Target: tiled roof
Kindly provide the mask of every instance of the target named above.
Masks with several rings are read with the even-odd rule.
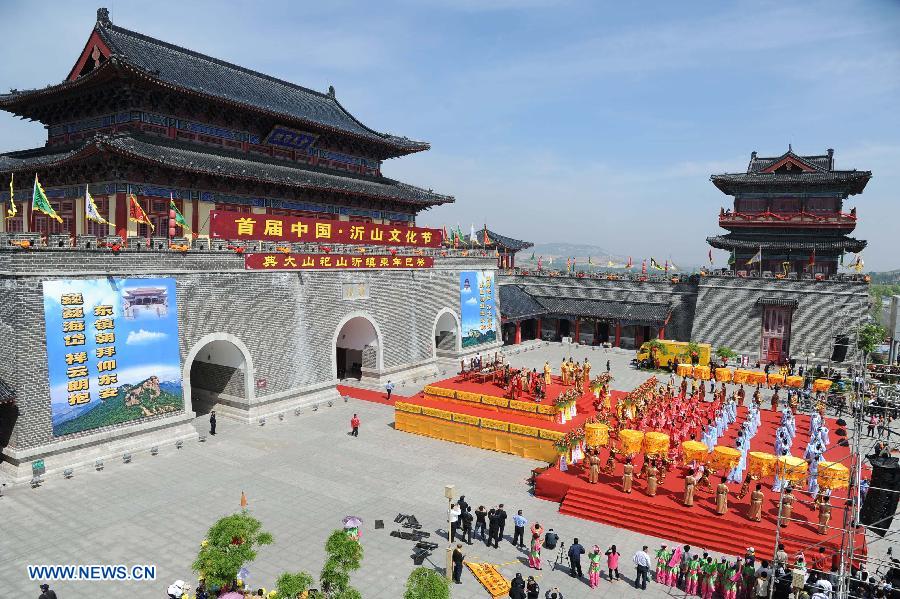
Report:
[[[395,148],[392,155],[401,155],[429,149],[428,143],[376,131],[364,125],[347,111],[336,99],[331,88],[328,93],[319,92],[117,26],[98,14],[98,21],[95,28],[112,53],[112,59],[81,78],[91,78],[111,65],[130,68],[146,79],[168,87],[191,92],[226,102],[235,106],[259,110],[290,122],[309,123]],[[0,105],[16,101],[19,97],[45,94],[77,84],[77,80],[38,90],[32,90],[0,96]]]
[[[545,307],[517,285],[499,285],[499,300],[502,317],[512,319],[516,319],[529,318],[546,313]]]
[[[507,249],[514,252],[533,247],[533,243],[505,236],[495,232],[494,230],[487,229],[488,238],[490,243],[486,246],[490,249],[495,248]],[[485,228],[476,229],[477,242],[472,242],[469,235],[465,235],[460,240],[459,247],[480,248],[484,247],[484,234]],[[449,236],[452,242],[452,232]]]
[[[348,174],[336,174],[304,165],[272,158],[263,159],[217,149],[207,149],[191,144],[138,134],[120,134],[111,136],[97,135],[76,148],[63,152],[53,152],[43,149],[0,155],[0,171],[30,171],[35,168],[50,167],[65,162],[82,159],[97,151],[115,153],[131,159],[155,163],[184,171],[284,185],[303,189],[332,191],[361,196],[392,200],[418,206],[430,206],[453,202],[453,198],[383,177],[374,178]]]
[[[659,302],[638,302],[626,300],[588,299],[579,299],[563,297],[549,297],[542,296],[534,298],[550,313],[586,317],[591,317],[606,320],[620,320],[633,323],[664,324],[668,319],[672,310],[671,304]]]
[[[732,237],[730,233],[722,236],[707,237],[707,241],[713,248],[728,250],[742,249],[749,250],[755,250],[760,248],[764,250],[793,250],[844,251],[857,253],[863,250],[867,245],[866,241],[844,236],[836,239],[749,239]]]
[[[817,170],[826,171],[833,170],[832,165],[833,155],[828,155],[800,156],[790,149],[780,156],[772,157],[758,157],[755,152],[751,155],[751,159],[747,171],[748,173],[761,171],[788,157]]]

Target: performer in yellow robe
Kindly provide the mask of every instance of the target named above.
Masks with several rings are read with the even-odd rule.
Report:
[[[587,358],[585,358],[583,368],[583,379],[585,387],[589,387],[591,379],[590,378],[591,365]]]
[[[549,387],[551,384],[552,370],[548,362],[545,362],[543,370],[544,374],[544,383],[545,387]]]
[[[561,365],[560,369],[563,387],[568,385],[568,365],[565,359],[563,359]]]

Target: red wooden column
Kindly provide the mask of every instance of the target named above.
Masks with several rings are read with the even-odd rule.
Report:
[[[658,335],[658,339],[660,340],[664,340],[665,338],[665,326],[659,328]]]
[[[538,317],[536,324],[536,338],[539,342],[542,338],[542,320]]]
[[[522,322],[518,321],[515,324],[515,335],[514,344],[520,344],[522,340],[521,337],[521,323]]]
[[[115,223],[116,234],[124,240],[127,238],[128,208],[126,200],[126,194],[123,192],[119,192],[109,198],[109,202],[116,201],[115,219]]]
[[[574,341],[575,343],[579,343],[580,339],[580,320],[576,316],[575,321],[575,326]]]
[[[621,347],[621,334],[622,330],[620,321],[616,321],[615,337],[615,341],[614,346],[617,347]]]

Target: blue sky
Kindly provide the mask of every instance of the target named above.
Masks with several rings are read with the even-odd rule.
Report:
[[[865,193],[846,203],[859,209],[858,237],[870,240],[864,255],[868,269],[900,268],[894,233],[900,214],[895,200],[900,177],[900,2],[670,2],[616,3],[538,0],[406,0],[391,2],[316,2],[175,2],[109,2],[115,23],[322,91],[334,84],[339,101],[370,127],[432,142],[432,151],[386,163],[384,174],[455,196],[458,203],[423,213],[421,225],[488,223],[494,230],[535,241],[592,243],[623,255],[673,257],[677,263],[701,263],[706,254],[705,236],[717,233],[716,214],[727,199],[707,181],[710,173],[745,169],[751,151],[778,156],[791,142],[798,153],[820,153],[834,147],[839,168],[869,169],[875,173]],[[58,3],[3,2],[0,17],[7,25],[0,64],[0,89],[36,87],[63,80],[90,32],[99,0]],[[5,115],[0,118],[0,149],[11,150],[41,144],[44,130]]]

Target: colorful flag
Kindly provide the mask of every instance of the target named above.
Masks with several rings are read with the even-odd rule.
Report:
[[[809,264],[810,268],[815,266],[816,252],[814,247],[813,250],[809,258]]]
[[[533,252],[530,259],[533,261],[535,258],[535,253]]]
[[[155,227],[144,210],[140,205],[137,199],[133,194],[129,194],[129,220],[140,224],[144,224],[150,227],[151,232],[155,231]]]
[[[32,203],[32,210],[41,212],[61,223],[63,222],[50,203],[43,188],[39,182],[37,174],[35,174]]]
[[[647,274],[647,263],[646,259],[643,259],[642,262],[642,274],[645,275]]]
[[[185,231],[190,234],[191,230],[188,226],[184,217],[175,204],[174,199],[170,192],[170,210],[174,211],[175,215],[175,224],[181,227],[183,231]]]
[[[537,265],[537,269],[540,270],[542,269],[543,256],[542,256],[538,258]],[[534,256],[535,255],[532,255],[532,259]]]
[[[446,225],[442,226],[442,235],[443,243],[447,245],[449,245],[450,241],[450,239],[447,232]]]
[[[626,264],[625,268],[629,269],[633,268],[633,261],[631,256],[629,256]]]
[[[7,209],[7,218],[14,218],[17,214],[17,208],[14,197],[14,174],[11,174],[10,185],[10,208]]]
[[[475,231],[474,224],[470,225],[470,242],[473,244],[478,244],[478,239]]]
[[[89,188],[86,184],[85,195],[85,217],[89,220],[101,224],[112,225],[108,221],[101,216],[97,207],[92,197],[89,192]]]
[[[658,262],[654,259],[656,258],[651,257],[650,260],[650,267],[655,269],[658,270],[666,270],[666,268],[658,264]]]
[[[862,272],[862,271],[864,267],[864,262],[862,256],[858,254],[857,253],[853,267],[856,271],[858,273]]]
[[[553,261],[553,256],[551,255],[549,256],[548,257],[548,265],[551,265],[552,267]]]
[[[731,266],[735,264],[736,262],[736,255],[735,250],[732,250],[728,261],[727,264]]]
[[[840,265],[841,267],[845,266],[844,260],[845,256],[845,254],[843,251],[840,256]]]
[[[714,263],[712,251],[710,248],[708,255],[708,257],[710,265],[713,265]]]
[[[593,266],[593,263],[592,258],[590,255],[588,258],[588,264],[589,266]]]
[[[486,247],[487,246],[492,243],[489,237],[488,236],[488,232],[485,224],[484,228],[483,233],[483,243]],[[533,256],[532,254],[532,258],[533,260]]]
[[[761,260],[762,256],[761,253],[761,245],[760,247],[757,253],[756,253],[748,260],[746,264],[749,265],[756,263],[760,263],[761,265]]]

